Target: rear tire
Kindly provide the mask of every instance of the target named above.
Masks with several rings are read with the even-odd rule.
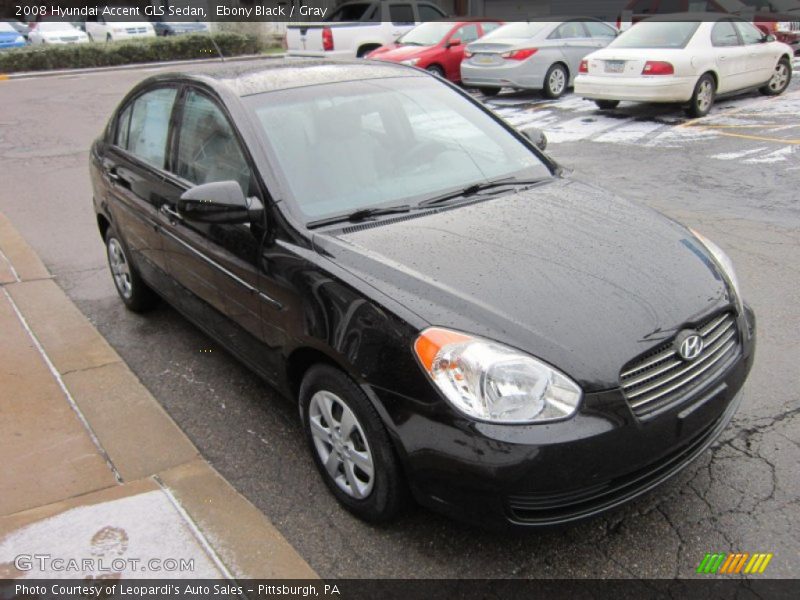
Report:
[[[479,87],[478,90],[485,96],[489,97],[493,97],[497,96],[500,92],[502,88],[490,87]]]
[[[620,101],[616,100],[595,100],[595,103],[599,109],[604,110],[610,110],[615,108],[619,105]]]
[[[300,409],[307,440],[315,463],[326,485],[341,505],[356,516],[368,522],[378,523],[393,520],[406,505],[409,496],[407,486],[388,434],[379,416],[365,394],[346,374],[328,365],[320,364],[310,368],[303,378],[299,394]]]
[[[134,312],[144,312],[151,309],[159,303],[159,297],[142,279],[132,261],[126,247],[113,227],[109,226],[105,234],[105,239],[108,261],[114,283],[120,298],[128,309]]]
[[[381,46],[372,46],[364,46],[358,49],[357,54],[357,58],[364,58],[371,52]]]
[[[700,118],[706,116],[713,106],[715,98],[716,86],[714,78],[709,72],[700,77],[695,87],[692,97],[686,110],[687,115],[693,118]]]
[[[569,79],[569,75],[565,66],[558,63],[551,66],[545,75],[544,86],[542,92],[545,97],[550,99],[554,99],[558,98],[564,94],[568,86]]]
[[[782,94],[790,84],[792,75],[792,68],[791,61],[784,57],[778,63],[772,77],[768,83],[759,89],[761,94],[769,96],[776,96]]]

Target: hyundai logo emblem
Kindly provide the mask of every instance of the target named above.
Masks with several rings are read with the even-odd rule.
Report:
[[[676,337],[676,349],[680,357],[686,361],[691,361],[695,359],[702,353],[704,346],[704,340],[700,335],[692,331],[684,331]]]

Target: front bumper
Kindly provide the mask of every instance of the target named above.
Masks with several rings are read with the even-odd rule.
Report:
[[[535,61],[527,60],[522,62],[512,61],[506,61],[506,64],[493,66],[478,66],[470,64],[465,60],[461,65],[461,78],[464,85],[475,87],[508,87],[522,89],[543,89],[545,76],[549,65],[541,64]]]
[[[645,77],[613,77],[582,74],[576,78],[574,90],[576,95],[589,99],[630,101],[639,102],[688,102],[692,97],[697,78],[687,77],[657,76]]]
[[[739,323],[741,350],[711,378],[692,389],[672,407],[653,417],[636,417],[619,389],[585,395],[578,415],[565,421],[538,425],[500,425],[480,423],[444,411],[420,413],[420,404],[383,390],[375,390],[389,418],[415,499],[432,509],[490,528],[529,527],[563,524],[596,515],[644,494],[686,467],[716,440],[733,416],[741,400],[741,388],[751,368],[755,351],[755,317],[749,309]]]

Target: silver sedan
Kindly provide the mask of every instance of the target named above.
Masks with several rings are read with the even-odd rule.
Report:
[[[514,22],[499,28],[467,46],[461,68],[462,81],[467,86],[479,88],[486,95],[494,96],[504,87],[541,90],[546,97],[556,98],[562,95],[577,76],[580,62],[586,55],[609,44],[617,35],[617,30],[604,22],[586,17],[582,17],[559,22],[547,21]]]

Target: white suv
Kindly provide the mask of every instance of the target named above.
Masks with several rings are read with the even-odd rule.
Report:
[[[108,18],[103,16],[103,10],[101,9],[98,16],[92,18],[95,20],[87,20],[85,24],[85,30],[91,41],[100,42],[104,41],[108,42],[120,40],[141,38],[148,37],[155,37],[156,33],[152,24],[146,21],[122,21],[123,17],[116,17]]]

